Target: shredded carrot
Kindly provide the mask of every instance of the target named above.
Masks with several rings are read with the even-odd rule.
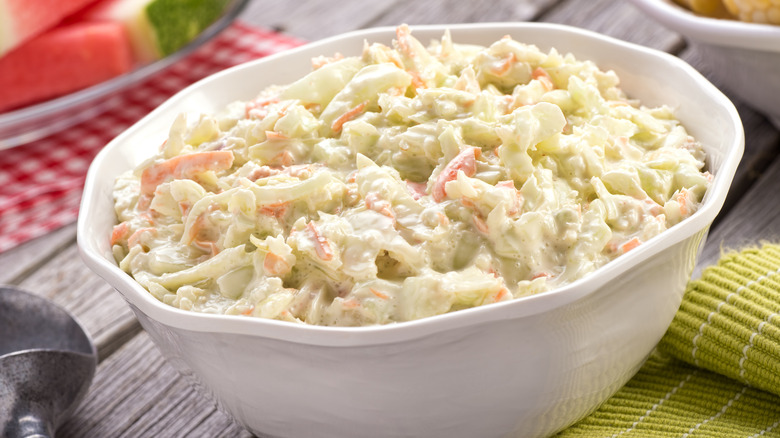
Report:
[[[514,52],[510,52],[502,61],[502,63],[496,68],[491,70],[492,73],[497,76],[502,76],[506,74],[517,61],[517,58]]]
[[[129,232],[129,225],[127,222],[123,222],[113,227],[110,242],[112,246],[127,236]]]
[[[157,229],[148,227],[144,227],[146,228],[141,228],[135,231],[128,239],[128,246],[134,246],[139,243],[140,238],[142,234],[146,232],[155,233],[157,232]]]
[[[450,221],[449,220],[447,216],[443,213],[441,212],[437,212],[437,216],[439,220],[439,224],[442,226],[444,226],[448,225]]]
[[[508,294],[509,294],[509,290],[505,287],[502,287],[496,294],[493,301],[497,302],[501,300]]]
[[[263,267],[266,272],[267,273],[273,276],[279,276],[285,274],[290,271],[290,265],[286,262],[284,258],[277,255],[274,253],[270,252],[266,254],[263,263]]]
[[[138,218],[144,220],[148,223],[153,225],[155,223],[156,219],[159,215],[159,213],[154,210],[149,210],[145,211],[138,214]]]
[[[297,165],[293,165],[285,168],[283,171],[287,173],[293,177],[304,179],[311,177],[313,173],[316,169],[318,165],[316,164],[301,164]]]
[[[313,113],[320,113],[323,107],[319,104],[313,103],[306,103],[303,107]]]
[[[409,73],[412,79],[412,85],[416,88],[427,88],[427,85],[418,72],[411,70],[407,70],[407,73]]]
[[[465,207],[472,209],[476,209],[476,206],[473,201],[465,197],[460,199],[460,203]]]
[[[259,207],[258,210],[259,213],[267,216],[271,216],[277,218],[277,219],[283,217],[287,212],[290,206],[289,202],[279,202],[281,203],[270,204]]]
[[[544,278],[552,276],[549,273],[545,272],[540,272],[532,276],[532,280],[539,278]]]
[[[396,37],[400,51],[406,53],[408,56],[413,57],[415,56],[414,52],[412,51],[409,43],[411,31],[407,25],[401,25],[396,28]]]
[[[139,196],[137,206],[138,210],[142,211],[146,211],[150,208],[152,199],[152,195],[151,194],[147,194],[141,193]]]
[[[328,64],[335,62],[344,58],[343,54],[336,52],[333,57],[317,56],[319,57],[312,58],[312,68],[315,70],[320,68]]]
[[[340,132],[343,126],[343,124],[353,119],[364,111],[369,102],[365,101],[353,108],[349,110],[340,116],[332,123],[331,128],[332,132]]]
[[[186,217],[188,214],[191,208],[191,204],[187,202],[179,202],[178,204],[182,217]]]
[[[368,209],[375,211],[379,213],[392,219],[395,219],[395,214],[392,209],[391,203],[379,197],[378,193],[370,192],[365,198],[365,204]]]
[[[350,298],[351,299],[344,300],[343,303],[343,307],[347,309],[354,309],[360,306],[360,304],[357,300]]]
[[[207,240],[212,240],[200,234],[204,231],[207,231],[208,227],[208,223],[206,221],[208,220],[207,215],[219,209],[219,206],[215,204],[211,204],[206,211],[202,212],[195,220],[189,230],[187,236],[186,244],[190,244],[194,242],[192,241],[198,240],[202,241]]]
[[[152,195],[157,187],[162,183],[176,179],[190,179],[202,172],[210,170],[216,171],[229,169],[232,166],[234,158],[232,151],[206,151],[176,156],[162,162],[153,164],[143,170],[141,178],[141,194]]]
[[[369,288],[372,293],[379,298],[382,299],[386,300],[390,298],[389,297],[388,295],[377,290],[373,288]]]
[[[417,200],[421,199],[425,194],[426,196],[427,184],[423,183],[413,182],[414,181],[405,180],[407,188],[414,199]]]
[[[503,97],[505,108],[504,110],[504,114],[508,114],[510,113],[515,109],[520,106],[523,106],[523,104],[515,101],[515,97],[511,95],[507,95]]]
[[[505,181],[500,181],[495,184],[495,187],[498,187],[515,189],[515,186],[514,181],[510,180],[503,180]]]
[[[268,112],[266,107],[271,104],[280,102],[279,97],[273,97],[269,98],[256,99],[252,101],[247,102],[245,110],[245,118],[258,118],[262,119],[266,116]]]
[[[664,213],[663,207],[651,199],[649,198],[648,198],[644,200],[645,204],[647,204],[648,211],[652,216],[656,217]]]
[[[329,261],[333,258],[334,254],[331,248],[330,243],[325,237],[321,235],[313,222],[309,222],[306,227],[312,235],[314,243],[315,251],[317,253],[318,257],[325,261]]]
[[[495,187],[508,189],[513,191],[515,199],[511,207],[507,212],[508,216],[513,216],[520,212],[521,208],[523,204],[523,196],[521,192],[517,190],[513,181],[511,180],[506,180],[495,183]]]
[[[193,245],[202,250],[208,252],[213,256],[220,252],[218,247],[215,242],[207,240],[199,240],[197,239],[192,241]]]
[[[556,88],[555,87],[551,77],[545,69],[541,67],[538,67],[532,71],[532,78],[537,80],[542,83],[546,91],[550,91]]]
[[[285,135],[276,131],[271,131],[267,130],[266,132],[265,130],[266,139],[269,140],[284,140],[289,138]]]
[[[637,247],[641,244],[641,241],[636,237],[635,237],[620,246],[622,253],[625,253]]]
[[[476,228],[481,232],[485,234],[488,234],[489,230],[487,225],[483,218],[482,217],[478,215],[474,215],[473,217],[473,221]]]
[[[481,154],[481,149],[476,147],[467,147],[449,162],[439,174],[436,181],[432,187],[432,194],[435,201],[440,202],[446,198],[445,184],[450,181],[455,180],[459,171],[463,171],[466,175],[470,177],[476,174],[476,160]]]
[[[254,310],[255,306],[251,306],[247,309],[240,313],[243,315],[249,316]]]
[[[674,199],[680,204],[680,211],[683,216],[688,216],[689,212],[687,204],[690,193],[687,189],[683,188],[679,192]]]
[[[288,150],[283,150],[278,154],[271,159],[271,164],[277,164],[283,166],[291,166],[295,161],[293,154]]]
[[[399,96],[403,94],[405,90],[401,87],[397,86],[394,87],[392,87],[386,91],[387,94],[391,96]]]

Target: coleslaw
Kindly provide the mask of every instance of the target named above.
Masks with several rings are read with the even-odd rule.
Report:
[[[686,132],[668,107],[646,108],[623,94],[616,74],[552,49],[546,53],[507,36],[487,47],[454,43],[448,33],[425,48],[403,24],[391,46],[367,42],[361,56],[314,58],[312,72],[291,84],[269,87],[251,101],[232,103],[221,114],[177,119],[159,153],[117,179],[113,192],[118,221],[110,240],[117,263],[156,298],[169,305],[192,311],[259,317],[322,325],[357,326],[407,321],[544,292],[579,279],[694,214],[711,180],[701,145]]]

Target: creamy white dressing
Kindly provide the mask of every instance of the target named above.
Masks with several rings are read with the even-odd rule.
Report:
[[[159,154],[118,178],[114,191],[118,223],[110,239],[119,265],[165,304],[193,311],[269,318],[323,325],[357,326],[405,321],[540,293],[581,278],[695,213],[711,178],[705,170],[702,146],[689,136],[667,107],[646,108],[624,96],[615,73],[600,71],[594,63],[504,38],[487,48],[453,43],[448,34],[426,48],[402,25],[392,47],[368,43],[360,57],[316,59],[314,71],[288,86],[273,86],[251,101],[231,104],[223,113],[188,122],[181,115]]]

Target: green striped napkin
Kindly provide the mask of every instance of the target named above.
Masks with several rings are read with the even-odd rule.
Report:
[[[717,265],[706,268],[700,279],[689,283],[679,311],[658,347],[634,378],[592,414],[557,436],[564,437],[780,437],[780,307],[780,245],[765,244],[761,249],[754,248],[724,255]]]

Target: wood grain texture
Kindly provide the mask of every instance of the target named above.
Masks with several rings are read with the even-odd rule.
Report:
[[[0,284],[17,284],[49,260],[56,254],[66,248],[75,244],[76,236],[76,225],[73,223],[52,232],[44,236],[31,240],[0,254]]]
[[[102,359],[90,392],[77,412],[58,432],[57,437],[131,437],[144,436],[247,437],[251,436],[216,409],[210,400],[197,392],[168,364],[135,319],[125,302],[109,285],[86,268],[76,251],[74,225],[0,255],[0,281],[19,283],[23,287],[49,297],[75,314],[95,339]],[[543,0],[513,1],[399,0],[376,2],[345,0],[337,3],[320,0],[304,0],[292,2],[253,0],[241,16],[248,23],[281,30],[299,38],[314,40],[353,30],[380,25],[536,20],[577,26],[677,54],[707,75],[706,62],[676,34],[656,24],[626,2],[610,0]],[[780,148],[780,134],[760,115],[735,99],[744,123],[747,137],[747,152],[738,172],[737,182],[727,202],[729,208],[712,231],[699,266],[716,261],[721,245],[734,247],[763,238],[780,237],[780,205],[774,195],[780,191],[780,162],[776,159]]]
[[[471,0],[466,7],[462,1],[448,0],[430,0],[426,1],[412,0],[402,0],[395,2],[393,7],[366,25],[369,26],[396,26],[403,23],[412,25],[417,24],[445,24],[462,23],[530,21],[541,14],[555,4],[555,0],[531,0],[527,1],[509,0]]]
[[[699,266],[703,267],[717,262],[722,250],[738,250],[748,246],[755,246],[764,241],[780,242],[780,201],[780,161],[774,160],[761,176],[758,181],[745,195],[740,197],[737,203],[719,223],[710,234],[706,245],[700,258]]]
[[[253,0],[242,14],[241,18],[249,23],[274,29],[301,38],[312,41],[365,27],[392,7],[397,2],[388,1],[342,0],[338,2],[316,0],[286,1]]]
[[[754,110],[746,103],[742,101],[738,95],[727,88],[712,71],[706,59],[701,54],[694,46],[686,49],[680,54],[681,58],[693,66],[722,91],[735,105],[742,121],[745,133],[745,151],[736,173],[734,181],[721,213],[714,224],[715,229],[726,215],[742,197],[758,180],[768,167],[780,154],[780,131],[770,124],[764,116]]]
[[[102,358],[107,355],[116,339],[120,339],[129,332],[138,332],[139,328],[131,311],[119,294],[101,278],[94,274],[82,261],[74,243],[55,255],[18,285],[24,289],[45,296],[66,309],[73,314],[92,337]],[[103,336],[110,333],[109,337]]]
[[[99,365],[97,372],[89,393],[72,417],[57,432],[57,437],[171,437],[175,436],[210,437],[220,436],[247,437],[252,436],[237,425],[227,416],[217,410],[212,401],[196,392],[164,359],[146,334],[141,333]]]
[[[725,86],[711,70],[708,63],[695,46],[687,47],[679,56],[696,68],[715,85],[719,87],[735,105],[742,121],[745,133],[745,152],[736,172],[732,186],[720,213],[714,222],[694,273],[696,278],[705,267],[717,262],[723,250],[736,249],[758,244],[762,240],[780,240],[780,203],[777,202],[780,191],[780,164],[777,159],[780,154],[780,131],[770,124],[764,116],[754,110],[736,94]]]
[[[609,0],[593,0],[586,3],[581,0],[567,0],[562,2],[549,12],[539,17],[539,21],[557,23],[580,27],[630,42],[672,53],[678,52],[683,45],[683,41],[680,35],[662,28],[640,12],[628,2]]]

